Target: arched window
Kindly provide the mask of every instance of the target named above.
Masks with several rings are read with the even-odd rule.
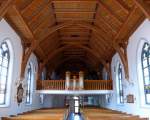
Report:
[[[6,42],[3,42],[0,46],[0,105],[2,105],[6,103],[6,99],[7,87],[8,74],[9,66],[10,58],[10,54],[8,46]]]
[[[117,78],[118,76],[118,87],[119,97],[119,101],[118,99],[119,103],[124,103],[123,94],[124,94],[123,89],[122,78],[123,80],[122,75],[122,69],[121,64],[119,64],[118,69]]]
[[[27,84],[26,97],[26,104],[30,104],[31,102],[31,92],[32,88],[31,90],[32,86],[31,87],[32,83],[32,73],[33,75],[31,64],[30,62],[27,69]]]
[[[144,85],[145,100],[145,101],[146,104],[150,104],[150,44],[146,43],[145,43],[143,47],[141,56],[142,66],[143,75]]]

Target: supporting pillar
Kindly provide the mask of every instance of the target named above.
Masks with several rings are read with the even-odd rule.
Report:
[[[76,90],[76,76],[73,76],[73,90]]]
[[[70,87],[70,72],[68,71],[67,70],[66,75],[65,88],[67,91]]]
[[[79,90],[83,90],[84,88],[84,74],[81,70],[79,73]]]

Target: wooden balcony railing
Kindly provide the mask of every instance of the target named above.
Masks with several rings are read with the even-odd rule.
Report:
[[[84,90],[112,90],[112,80],[84,80]],[[38,83],[37,89],[40,90],[65,90],[65,80],[39,80]],[[72,86],[71,88],[68,90],[72,90]]]
[[[84,89],[87,90],[112,90],[112,80],[85,80],[84,83]]]
[[[65,80],[40,80],[38,81],[38,85],[37,89],[48,90],[65,90]]]

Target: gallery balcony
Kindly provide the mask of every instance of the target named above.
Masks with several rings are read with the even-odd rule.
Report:
[[[69,85],[66,85],[66,80],[38,80],[37,92],[39,93],[46,94],[59,94],[72,95],[72,94],[76,95],[95,94],[107,94],[111,93],[113,88],[112,85],[112,80],[83,80],[82,86],[81,84],[80,86],[80,81],[78,80],[77,79],[74,83],[74,80],[70,80]]]

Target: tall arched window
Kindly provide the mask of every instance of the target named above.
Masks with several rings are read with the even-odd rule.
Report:
[[[6,99],[7,87],[8,74],[9,66],[10,58],[10,54],[8,46],[6,42],[3,42],[0,46],[0,105],[2,105],[6,103]]]
[[[123,94],[124,94],[123,90],[123,86],[122,81],[123,80],[122,75],[122,69],[121,64],[119,64],[118,69],[118,75],[117,73],[118,77],[118,85],[119,99],[119,103],[124,103]]]
[[[31,84],[32,86],[31,82],[32,84],[32,73],[33,75],[31,64],[30,62],[27,69],[27,84],[26,97],[26,104],[30,104],[31,102],[31,89],[32,91],[31,87],[32,88]]]
[[[146,104],[150,104],[150,44],[146,43],[145,43],[143,47],[142,52],[141,58],[142,64],[143,77],[144,81],[144,88],[145,98],[145,102]]]

